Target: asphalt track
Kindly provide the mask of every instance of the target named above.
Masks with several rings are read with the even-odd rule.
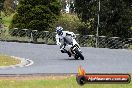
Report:
[[[77,73],[77,69],[80,65],[85,69],[87,73],[132,73],[132,50],[113,49],[109,49],[105,48],[106,49],[100,48],[81,47],[84,56],[85,58],[85,60],[74,60],[73,57],[68,57],[68,55],[66,54],[62,54],[59,50],[59,46],[55,45],[36,44],[26,43],[7,42],[1,42],[0,40],[0,54],[4,54],[18,57],[27,58],[33,61],[35,63],[31,65],[23,67],[17,67],[11,68],[11,67],[3,69],[0,68],[0,74],[23,74],[48,73]]]

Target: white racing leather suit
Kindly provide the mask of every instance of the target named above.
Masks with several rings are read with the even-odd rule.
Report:
[[[65,39],[64,39],[67,35],[73,37],[71,38],[76,38],[76,35],[72,32],[67,31],[63,31],[61,35],[56,34],[56,44],[59,45],[60,45],[60,50],[65,50]]]

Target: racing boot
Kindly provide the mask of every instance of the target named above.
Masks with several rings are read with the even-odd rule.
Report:
[[[63,53],[67,53],[69,56],[70,57],[71,57],[71,53],[68,51],[64,49],[61,49],[62,54]]]
[[[63,53],[67,53],[66,50],[63,49],[59,50]]]
[[[65,52],[70,56],[68,57],[71,57],[71,53],[69,51]]]

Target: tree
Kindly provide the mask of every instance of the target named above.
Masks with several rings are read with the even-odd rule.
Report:
[[[78,29],[80,33],[85,34],[83,33],[88,34],[95,34],[96,32],[95,31],[96,25],[96,21],[95,21],[97,14],[97,2],[92,0],[85,0],[81,1],[79,0],[75,0],[75,11],[77,14],[79,18],[82,22],[82,25],[78,28],[80,29]],[[89,33],[86,33],[87,32]]]
[[[132,7],[131,9],[129,5],[130,1],[128,0],[110,0],[107,2],[106,3],[105,0],[104,0],[105,4],[104,2],[101,6],[103,7],[104,5],[104,8],[108,8],[107,9],[103,9],[102,7],[102,9],[100,13],[101,18],[100,21],[101,25],[100,26],[100,30],[103,30],[105,30],[101,32],[101,31],[100,32],[100,34],[103,34],[111,36],[116,36],[124,38],[132,37],[132,36],[129,35],[129,30],[132,25]]]
[[[2,26],[2,22],[3,24],[1,16],[1,11],[3,10],[3,6],[4,0],[1,0],[0,3],[0,29]]]
[[[91,28],[89,29],[93,29],[95,32],[93,33],[96,33],[97,19],[97,15],[99,12],[100,16],[100,20],[99,31],[99,35],[116,36],[124,38],[132,37],[132,35],[130,35],[129,31],[132,25],[132,9],[130,5],[131,1],[132,0],[100,0],[101,2],[101,10],[102,11],[98,12],[98,0],[85,0],[81,1],[79,0],[75,0],[76,11],[78,15],[78,16],[81,20],[81,21],[86,23],[91,21],[90,20],[92,17],[94,20],[95,21],[91,23]]]
[[[4,2],[4,0],[1,0],[0,3]]]
[[[5,10],[3,10],[5,13],[5,15],[10,15],[16,11],[13,9],[13,1],[15,0],[4,0],[4,4],[3,9]]]
[[[17,8],[17,12],[14,16],[12,22],[10,26],[10,28],[16,28],[14,27],[21,29],[25,28],[33,30],[44,31],[42,30],[47,30],[52,27],[52,26],[57,19],[58,15],[59,17],[61,7],[60,4],[59,0],[20,0],[19,4]]]
[[[3,8],[4,0],[1,0],[0,3],[0,17],[1,15],[1,10],[3,10]]]

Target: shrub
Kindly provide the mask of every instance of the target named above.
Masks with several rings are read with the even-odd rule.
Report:
[[[14,28],[23,29],[28,29],[41,31],[46,30],[50,30],[48,29],[53,27],[52,26],[57,19],[60,13],[61,6],[60,5],[59,0],[45,0],[47,1],[43,0],[20,0],[19,4],[17,8],[17,12],[16,15],[14,15],[12,22],[10,26],[10,29]]]

